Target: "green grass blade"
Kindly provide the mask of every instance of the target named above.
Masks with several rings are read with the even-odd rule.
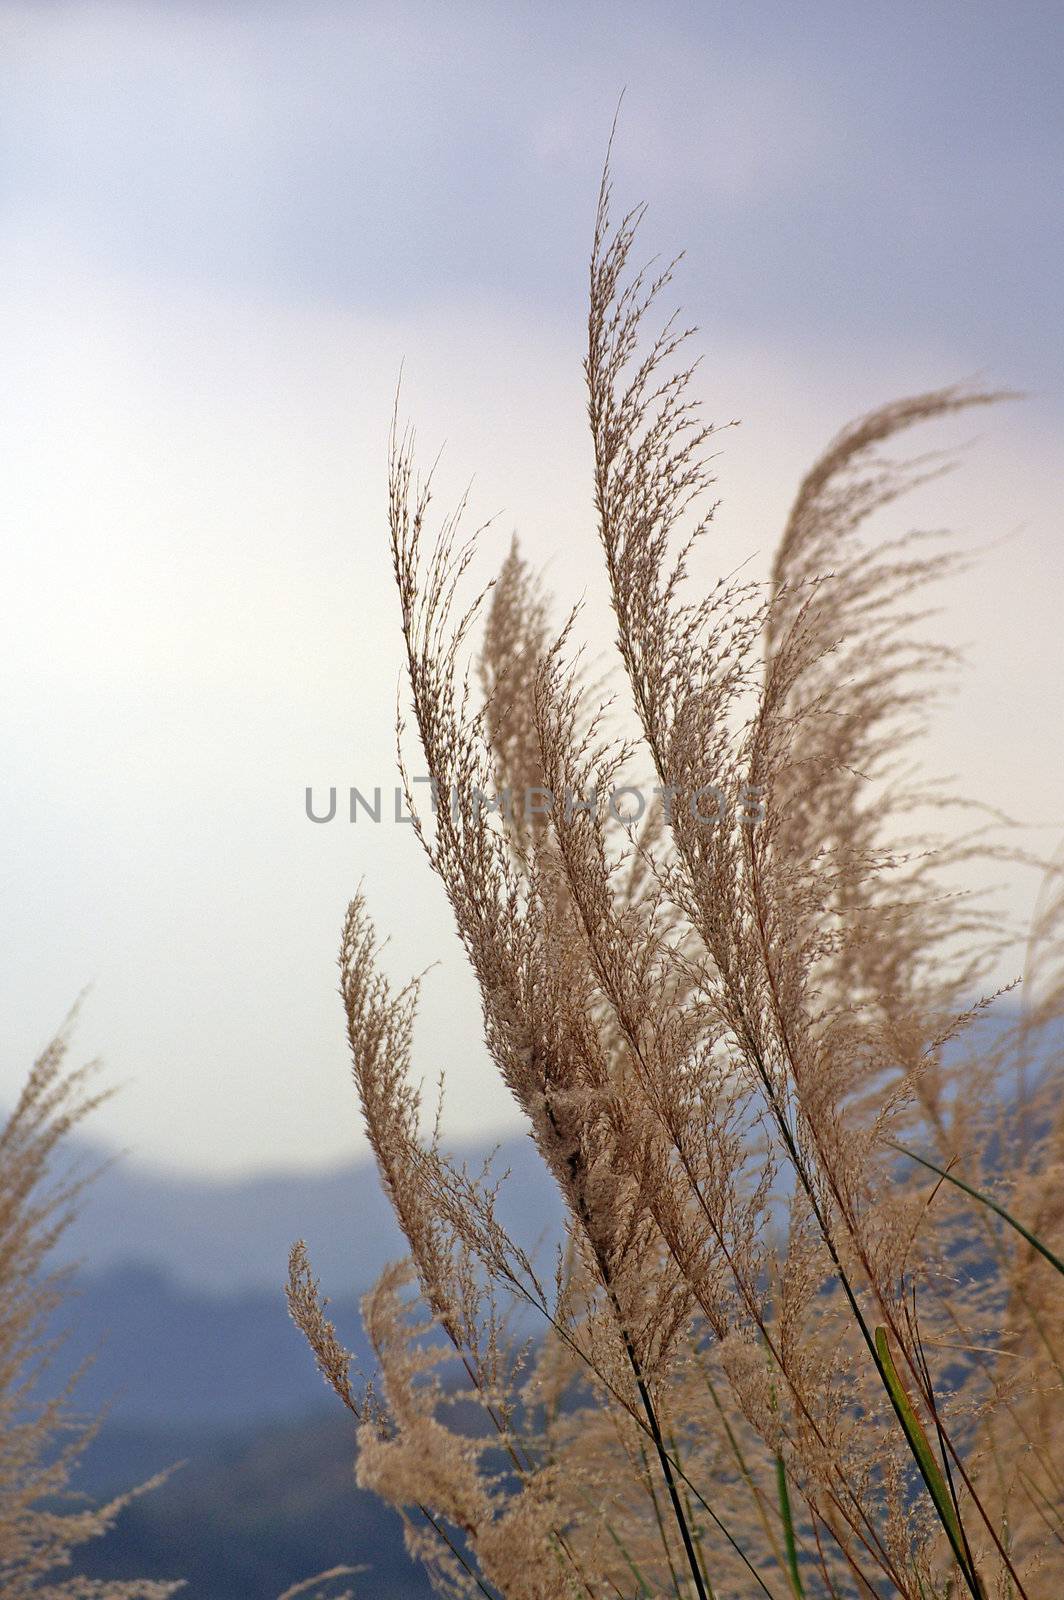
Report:
[[[804,1600],[804,1591],[799,1568],[797,1548],[792,1515],[785,1462],[782,1453],[776,1453],[776,1476],[781,1519],[783,1524],[787,1564],[795,1600]]]
[[[971,1186],[965,1180],[901,1145],[888,1141],[893,1148],[951,1183],[998,1215],[1053,1266],[1058,1272],[1064,1275],[1064,1262],[1035,1235],[992,1198]]]
[[[957,1512],[944,1477],[895,1365],[888,1345],[886,1329],[878,1326],[875,1330],[875,1348],[892,1403],[960,1568],[973,1594],[980,1597],[982,1589],[970,1566],[963,1534]]]

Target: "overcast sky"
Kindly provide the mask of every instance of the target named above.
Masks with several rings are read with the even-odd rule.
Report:
[[[703,4],[167,4],[0,4],[0,422],[3,444],[0,678],[2,730],[0,1100],[10,1100],[32,1056],[82,987],[91,983],[77,1042],[125,1086],[96,1127],[146,1158],[220,1171],[335,1160],[361,1147],[335,989],[335,947],[344,904],[362,878],[398,979],[438,958],[427,984],[419,1063],[428,1081],[447,1070],[455,1130],[496,1129],[509,1114],[477,1044],[477,1005],[441,899],[407,827],[307,823],[304,788],[395,783],[392,726],[400,656],[383,518],[385,434],[398,368],[426,453],[445,441],[443,493],[474,475],[474,513],[500,515],[487,573],[515,526],[563,604],[589,593],[589,625],[604,638],[580,376],[587,252],[600,164],[619,91],[626,89],[615,161],[620,200],[649,199],[645,251],[688,249],[676,289],[701,329],[700,389],[712,418],[743,420],[722,442],[720,530],[704,578],[748,555],[766,561],[800,473],[841,422],[887,398],[974,374],[1028,398],[935,435],[933,443],[972,441],[961,474],[925,493],[906,518],[952,526],[987,555],[952,592],[946,632],[969,645],[970,665],[937,731],[936,757],[971,792],[1053,829],[1064,825],[1060,728],[1062,548],[1064,31],[1058,0]],[[1019,913],[1032,883],[1009,890]]]

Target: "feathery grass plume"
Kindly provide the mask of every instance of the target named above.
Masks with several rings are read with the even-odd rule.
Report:
[[[92,1581],[73,1573],[76,1547],[105,1534],[132,1499],[163,1482],[165,1473],[100,1507],[71,1506],[70,1479],[80,1455],[92,1441],[99,1424],[80,1417],[73,1407],[77,1376],[59,1393],[44,1397],[40,1387],[59,1343],[51,1330],[54,1314],[66,1300],[68,1272],[49,1265],[49,1254],[74,1217],[85,1179],[55,1177],[55,1157],[67,1136],[106,1096],[91,1088],[95,1063],[72,1069],[66,1064],[72,1016],[35,1062],[14,1109],[0,1133],[0,1591],[6,1599],[67,1596],[74,1600],[163,1600],[183,1586],[179,1583],[144,1581]]]
[[[483,696],[486,740],[494,763],[494,795],[498,797],[502,815],[514,832],[516,845],[526,842],[530,834],[540,839],[547,830],[547,812],[534,804],[543,777],[530,700],[524,686],[533,678],[552,641],[548,607],[542,587],[521,555],[516,536],[494,584],[486,614],[478,667]]]
[[[417,835],[445,890],[480,992],[486,1046],[566,1207],[566,1232],[551,1276],[500,1224],[495,1178],[456,1167],[422,1125],[410,1068],[417,984],[395,994],[378,970],[376,937],[360,894],[345,923],[340,972],[356,1084],[371,1145],[410,1252],[365,1304],[382,1392],[358,1403],[302,1252],[294,1253],[290,1302],[326,1378],[360,1417],[360,1480],[398,1508],[443,1593],[518,1597],[650,1595],[1042,1600],[1064,1585],[1063,1461],[1058,1450],[1064,1280],[978,1193],[1060,1249],[1061,1019],[1059,871],[1048,878],[1027,961],[1038,991],[1018,1029],[989,1029],[985,988],[1007,937],[983,900],[949,888],[962,869],[977,890],[987,861],[1018,856],[989,808],[969,809],[921,773],[917,740],[951,653],[935,642],[927,595],[959,565],[949,544],[877,527],[943,460],[890,463],[881,449],[906,429],[1000,399],[987,391],[945,389],[880,408],[839,434],[800,485],[766,586],[722,578],[700,596],[689,576],[713,522],[711,440],[692,393],[689,332],[673,317],[647,336],[647,320],[673,276],[629,271],[642,207],[613,220],[607,165],[594,230],[586,365],[595,514],[632,722],[620,735],[581,673],[577,611],[554,633],[545,596],[514,544],[492,591],[461,598],[477,540],[461,533],[462,505],[430,536],[432,480],[417,477],[411,436],[392,425],[389,522],[413,720],[437,804],[426,818],[403,768]],[[662,804],[638,826],[606,798],[651,781]],[[540,1320],[530,1345],[507,1340],[512,1308]],[[478,702],[467,658],[482,617]]]

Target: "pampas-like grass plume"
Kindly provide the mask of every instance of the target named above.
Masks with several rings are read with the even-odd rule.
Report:
[[[361,894],[349,909],[339,961],[355,1081],[369,1139],[410,1252],[364,1305],[379,1377],[361,1392],[299,1246],[293,1254],[289,1301],[324,1376],[358,1420],[358,1480],[396,1507],[442,1594],[536,1600],[648,1596],[1049,1600],[1064,1592],[1064,1277],[1061,896],[1059,864],[1050,870],[1026,962],[1034,984],[1017,1027],[987,1027],[987,986],[1006,937],[984,900],[948,890],[962,869],[972,883],[1003,848],[992,811],[966,808],[925,780],[909,755],[949,652],[928,637],[926,593],[958,564],[948,544],[874,531],[940,461],[893,462],[883,451],[908,429],[1000,398],[981,390],[950,388],[888,405],[842,430],[801,483],[766,585],[723,579],[699,594],[688,573],[712,526],[711,428],[693,400],[689,336],[674,319],[646,333],[672,269],[648,276],[629,269],[641,209],[614,220],[607,168],[594,235],[586,364],[595,516],[616,629],[617,695],[604,708],[581,672],[576,613],[559,630],[516,544],[491,590],[468,604],[460,598],[474,547],[454,514],[430,535],[431,482],[417,479],[410,436],[392,431],[389,522],[413,721],[438,804],[415,824],[480,988],[486,1046],[565,1205],[566,1237],[546,1269],[500,1224],[495,1180],[454,1165],[424,1126],[410,1058],[418,984],[394,993],[377,965],[377,938]],[[605,802],[619,787],[652,785],[659,802],[638,825]],[[466,659],[482,621],[478,701]],[[961,819],[934,839],[920,830],[926,816]],[[628,731],[616,733],[618,702],[631,706]]]
[[[92,1089],[92,1066],[71,1069],[67,1063],[68,1029],[64,1029],[36,1060],[14,1110],[0,1132],[0,1595],[12,1600],[165,1600],[183,1584],[151,1581],[96,1581],[76,1576],[76,1550],[87,1541],[103,1536],[134,1497],[160,1485],[165,1473],[98,1508],[69,1493],[70,1474],[98,1427],[75,1410],[75,1379],[60,1392],[42,1395],[42,1382],[56,1348],[51,1319],[65,1299],[65,1271],[49,1266],[50,1252],[74,1216],[84,1180],[55,1178],[55,1160],[67,1135],[104,1097]]]

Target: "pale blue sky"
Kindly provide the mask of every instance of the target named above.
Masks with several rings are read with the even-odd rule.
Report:
[[[921,518],[955,523],[971,543],[1003,540],[957,591],[946,630],[972,645],[972,667],[940,730],[939,752],[969,790],[1051,826],[1064,820],[1059,744],[1061,499],[1064,26],[1057,3],[418,5],[0,4],[0,424],[4,441],[2,730],[4,760],[0,1099],[11,1096],[30,1054],[83,983],[93,982],[80,1037],[129,1087],[101,1117],[101,1129],[152,1158],[224,1169],[340,1158],[358,1146],[331,965],[342,904],[363,877],[398,977],[441,956],[444,971],[427,986],[422,1068],[453,1078],[455,1127],[495,1127],[507,1114],[476,1045],[476,1006],[441,905],[407,831],[312,827],[301,816],[304,785],[392,782],[391,719],[399,661],[382,517],[384,431],[399,361],[426,450],[447,439],[444,485],[476,475],[476,511],[501,512],[499,546],[515,524],[564,601],[597,584],[579,384],[586,257],[599,166],[618,93],[627,87],[616,154],[619,198],[650,200],[646,250],[688,248],[678,290],[702,329],[702,389],[712,416],[744,420],[722,443],[720,564],[769,549],[799,473],[841,421],[895,394],[973,374],[1028,392],[1025,403],[947,434],[954,443],[979,432],[962,475],[920,502]]]

